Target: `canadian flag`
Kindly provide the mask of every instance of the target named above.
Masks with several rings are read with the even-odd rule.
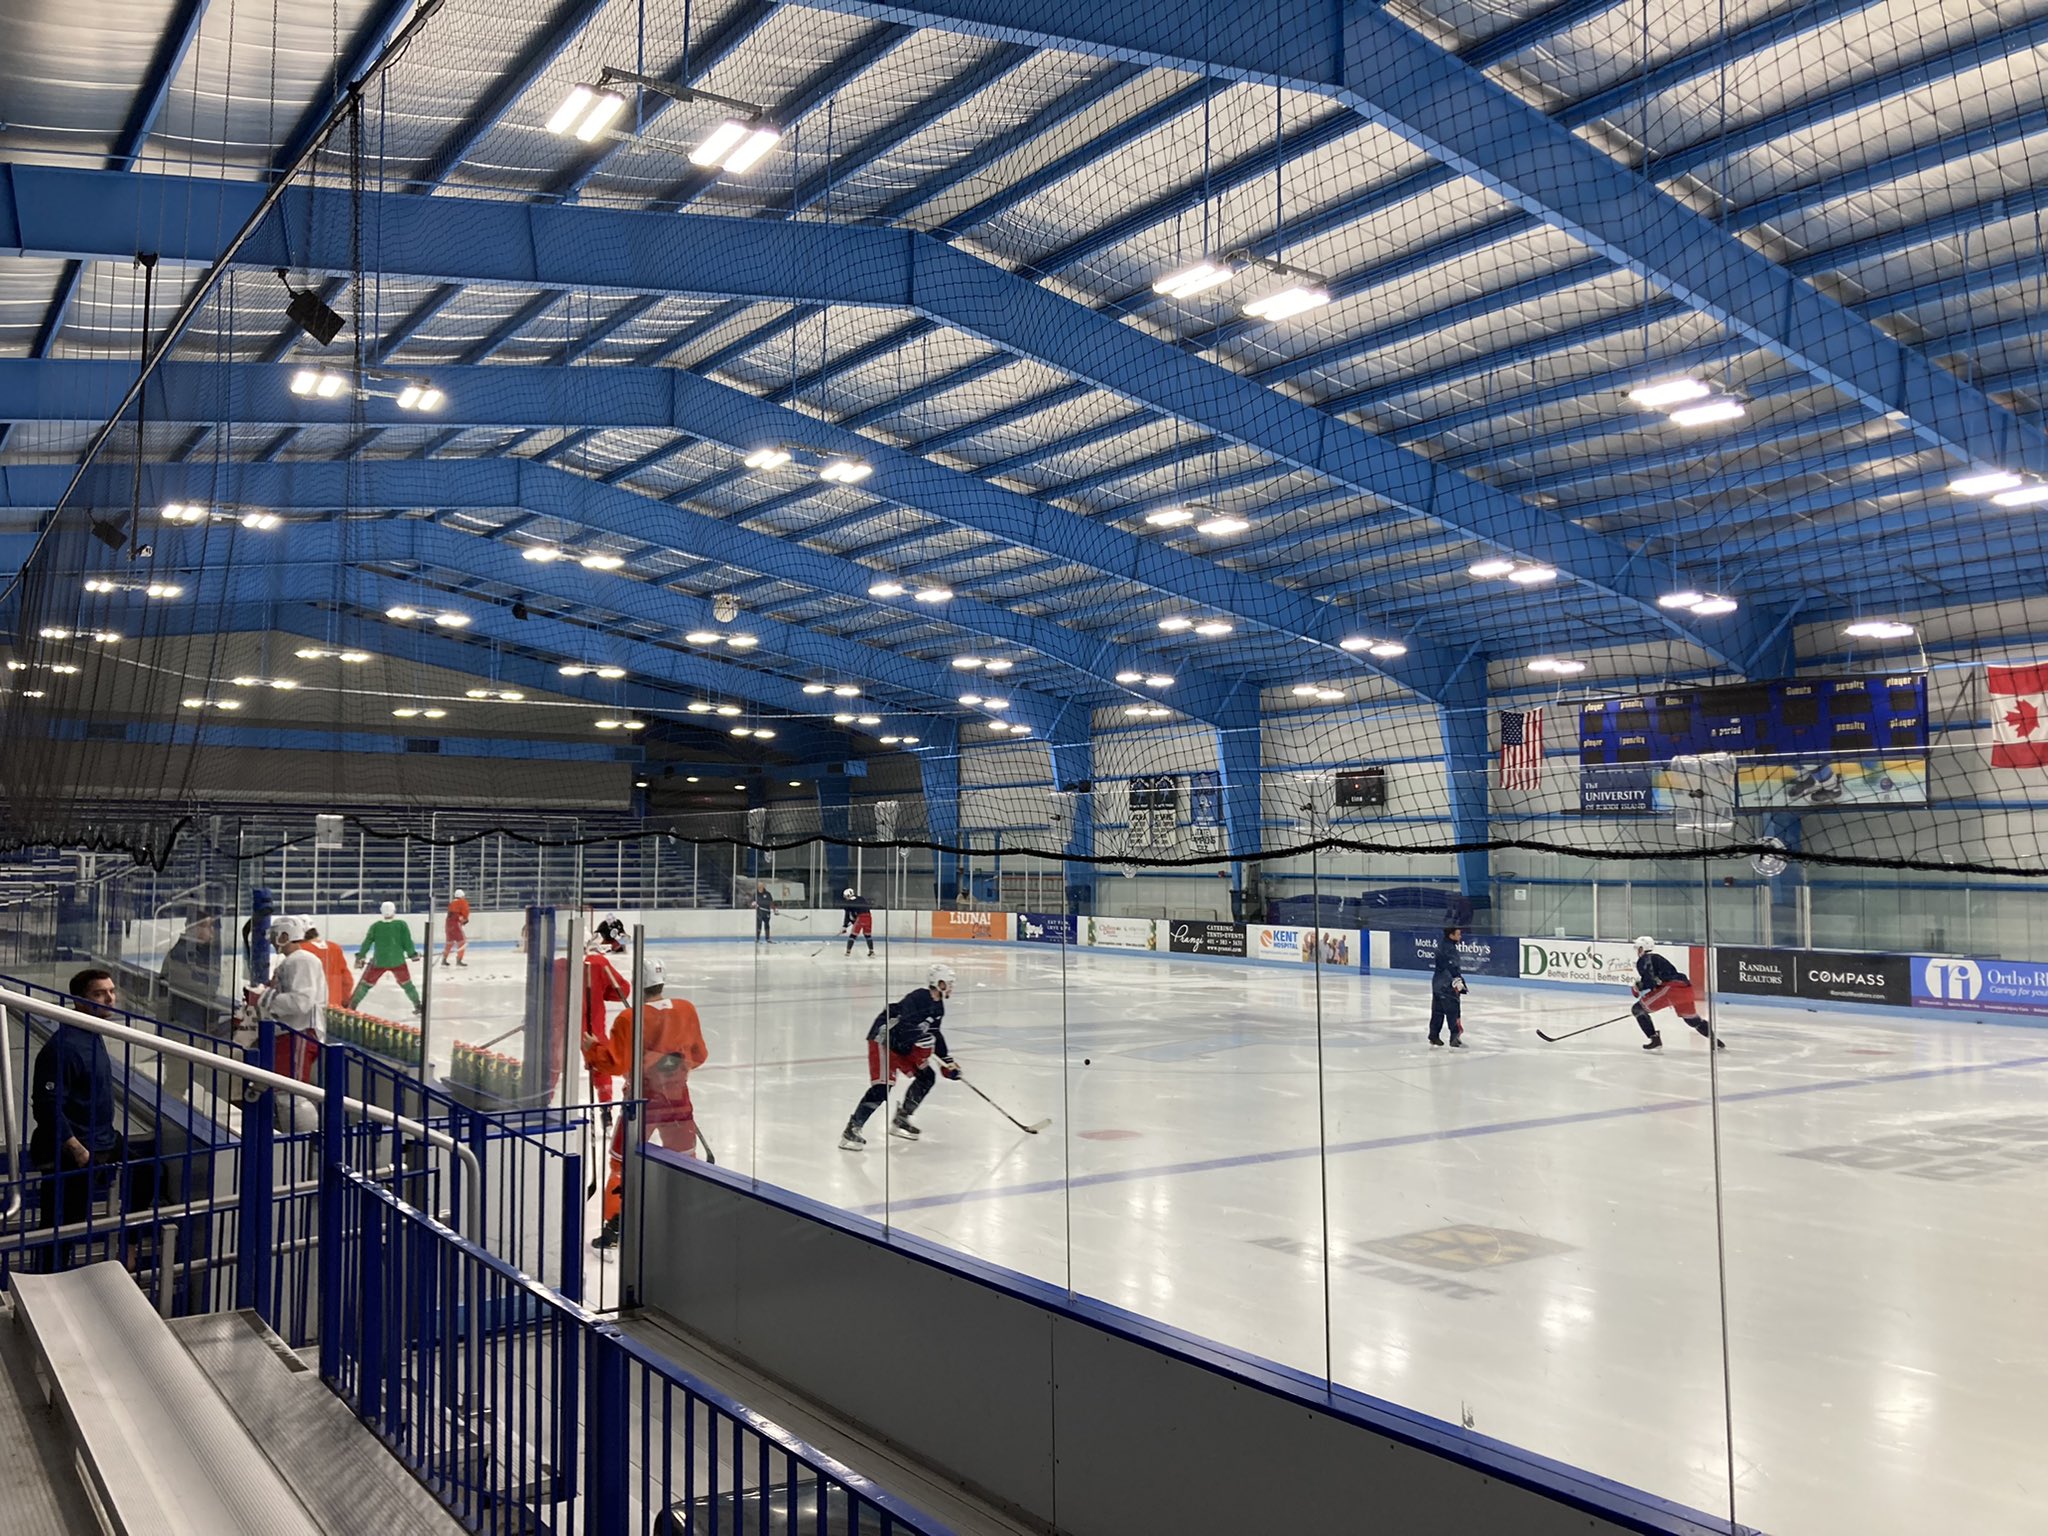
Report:
[[[2048,768],[2048,663],[2023,666],[1987,666],[1987,676],[1992,732],[1991,765],[1995,768]]]

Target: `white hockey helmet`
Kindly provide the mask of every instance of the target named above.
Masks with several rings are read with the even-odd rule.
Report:
[[[647,958],[644,963],[644,975],[643,990],[659,990],[665,986],[665,963],[657,958]]]
[[[385,919],[396,917],[396,907],[393,902],[385,901],[380,905],[380,916]]]
[[[1653,936],[1647,935],[1639,935],[1633,941],[1635,949],[1640,952],[1654,948],[1657,942]]]
[[[271,942],[302,942],[305,936],[306,924],[304,919],[296,916],[279,916],[273,920],[270,930]]]
[[[850,901],[856,899],[857,893],[853,887],[847,887],[842,894],[844,899]]]
[[[937,962],[929,967],[927,975],[927,987],[935,989],[942,985],[950,987],[956,982],[956,974],[953,967],[943,962]]]
[[[460,889],[456,889],[453,894],[453,899],[462,900],[466,900],[466,893]]]

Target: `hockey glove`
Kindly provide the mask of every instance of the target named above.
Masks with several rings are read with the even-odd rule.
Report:
[[[942,1057],[940,1065],[941,1074],[949,1081],[958,1081],[962,1075],[962,1071],[956,1059]]]

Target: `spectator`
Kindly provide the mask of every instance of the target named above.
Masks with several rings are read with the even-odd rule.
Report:
[[[41,1224],[53,1228],[86,1222],[94,1202],[108,1193],[131,1150],[123,1133],[116,1128],[112,1061],[103,1036],[86,1029],[62,1022],[35,1057],[31,1078],[32,1129],[29,1159],[41,1172]],[[118,989],[109,971],[90,967],[72,976],[69,987],[79,1012],[110,1020],[119,1004]],[[61,1267],[66,1247],[59,1245],[55,1267]]]
[[[169,996],[169,1017],[172,1022],[203,1030],[223,1008],[218,999],[220,980],[220,944],[219,919],[215,914],[202,912],[193,916],[165,956],[160,973]]]

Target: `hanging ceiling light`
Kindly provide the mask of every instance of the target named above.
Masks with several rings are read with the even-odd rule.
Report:
[[[1478,579],[1495,579],[1506,576],[1516,568],[1514,560],[1498,557],[1490,557],[1468,566],[1468,574]]]
[[[773,470],[791,463],[793,456],[788,450],[773,445],[756,449],[747,454],[744,460],[746,467],[757,470]]]
[[[858,483],[872,474],[872,466],[864,461],[846,458],[834,458],[825,463],[819,472],[820,478],[829,482],[849,485]]]
[[[1951,493],[1964,496],[1983,496],[2018,488],[2023,482],[2023,476],[2012,472],[2000,470],[1977,470],[1950,480],[1947,488]]]
[[[2048,482],[2022,485],[1993,495],[1992,500],[1995,505],[2006,507],[2017,507],[2035,505],[2048,501]]]
[[[1880,620],[1861,620],[1845,626],[1844,633],[1852,637],[1875,639],[1892,639],[1910,636],[1916,633],[1915,626],[1902,621]]]
[[[1158,689],[1172,686],[1175,680],[1171,675],[1160,673],[1162,674],[1148,674],[1142,680],[1147,687]]]
[[[915,601],[930,604],[938,604],[951,600],[954,595],[951,589],[941,586],[920,588],[914,595]]]
[[[1520,585],[1535,585],[1549,582],[1557,579],[1559,572],[1553,567],[1540,564],[1519,565],[1507,575],[1509,580]]]
[[[1747,404],[1735,395],[1719,395],[1706,398],[1695,403],[1682,406],[1672,411],[1669,419],[1676,425],[1687,428],[1718,424],[1742,418],[1747,414]]]
[[[1688,376],[1633,387],[1628,392],[1628,398],[1635,404],[1654,410],[1666,410],[1710,397],[1714,392],[1711,386],[1700,380]]]
[[[547,132],[558,135],[571,135],[583,143],[592,142],[616,121],[626,108],[627,101],[624,95],[607,87],[579,83],[572,88],[546,123]]]
[[[1154,293],[1177,299],[1185,299],[1228,282],[1239,272],[1239,267],[1228,258],[1206,258],[1156,279],[1151,286]]]
[[[1194,634],[1212,638],[1226,636],[1233,633],[1234,626],[1227,622],[1219,620],[1209,620],[1194,625]]]
[[[1330,303],[1332,297],[1327,287],[1319,280],[1294,280],[1254,298],[1241,306],[1246,317],[1270,321],[1279,321],[1294,317]]]
[[[1149,526],[1165,528],[1184,526],[1195,521],[1197,513],[1184,507],[1170,507],[1148,513],[1143,521]]]
[[[744,175],[775,147],[782,137],[780,129],[760,118],[745,120],[728,118],[690,152],[689,160],[700,167],[713,167],[734,175]]]
[[[872,583],[868,589],[868,595],[879,598],[891,598],[903,595],[906,589],[903,585],[892,580],[883,580]]]
[[[1249,521],[1234,516],[1220,515],[1208,519],[1198,525],[1197,532],[1210,537],[1228,536],[1248,530],[1251,525]]]
[[[1174,633],[1183,632],[1194,628],[1194,620],[1181,616],[1172,616],[1158,621],[1158,628],[1165,632]]]

